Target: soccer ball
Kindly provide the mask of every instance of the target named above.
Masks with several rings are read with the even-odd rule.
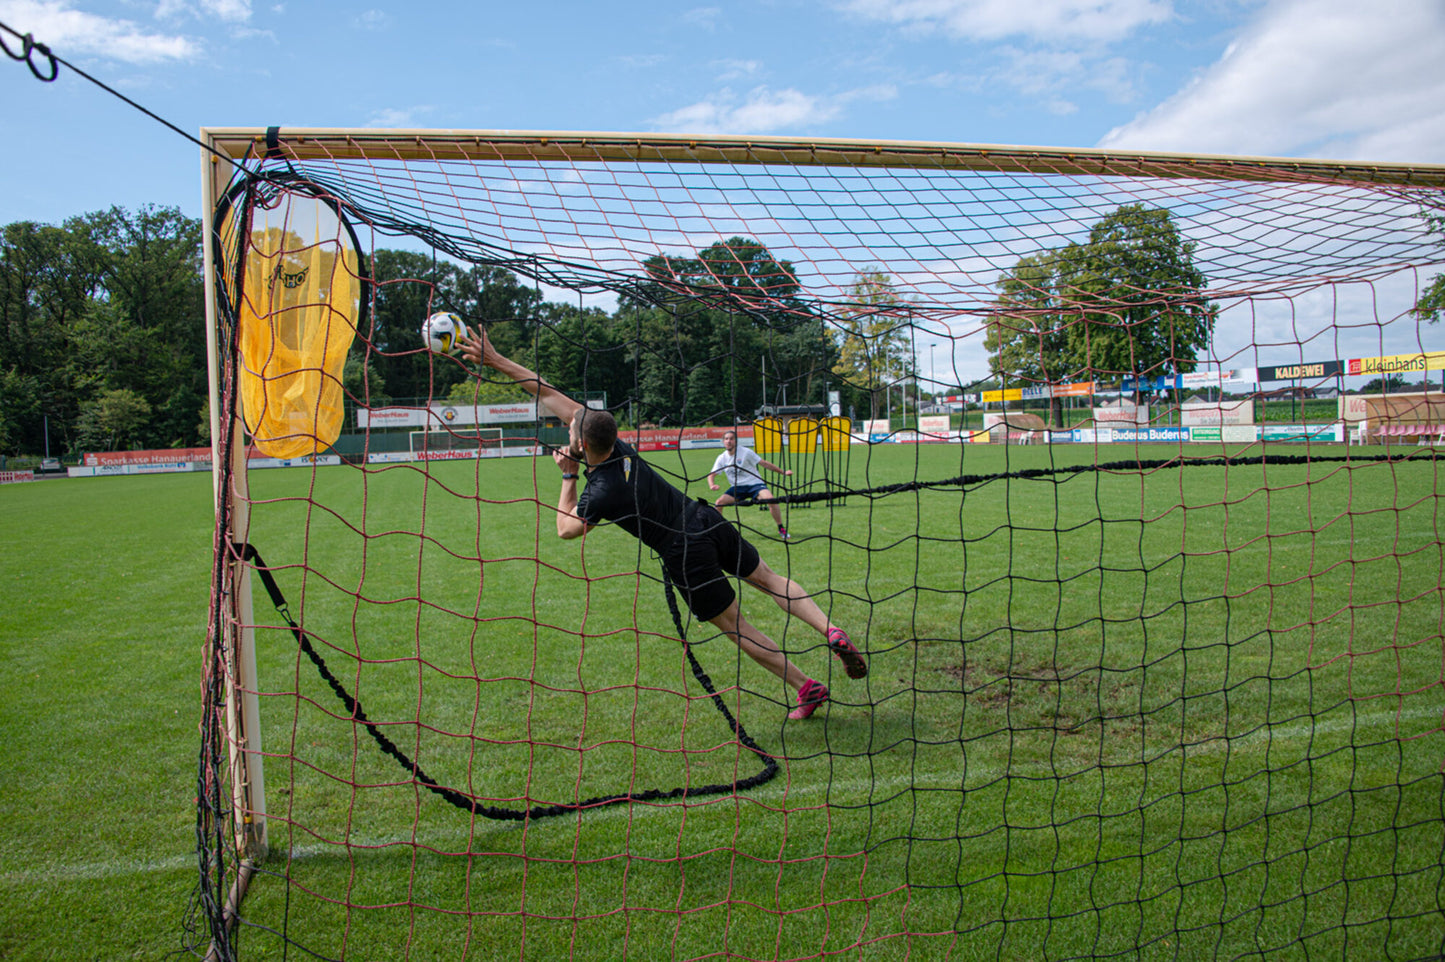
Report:
[[[448,312],[439,312],[428,317],[421,327],[421,335],[423,342],[431,352],[442,354],[453,354],[458,347],[461,341],[468,336],[468,330],[464,322],[457,314]]]

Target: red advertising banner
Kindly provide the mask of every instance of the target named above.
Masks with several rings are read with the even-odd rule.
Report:
[[[684,442],[720,440],[730,430],[736,430],[740,440],[753,437],[753,430],[750,424],[733,429],[726,427],[709,427],[636,430],[620,432],[621,437],[639,451],[677,450],[681,448]]]
[[[210,461],[212,456],[211,448],[207,447],[191,448],[109,452],[88,452],[83,455],[83,464],[88,467],[115,466],[133,464],[157,464]]]

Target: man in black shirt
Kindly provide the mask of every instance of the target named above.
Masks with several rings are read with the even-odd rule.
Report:
[[[564,540],[580,537],[602,522],[614,522],[659,554],[667,574],[682,593],[693,615],[725,632],[745,653],[780,678],[798,694],[789,718],[805,719],[828,699],[828,688],[799,670],[767,635],[743,618],[730,578],[739,577],[771,596],[782,609],[821,633],[851,679],[867,676],[867,662],[842,629],[831,623],[816,602],[796,582],[770,568],[736,528],[704,501],[689,501],[683,493],[656,473],[630,445],[618,438],[615,420],[609,412],[586,408],[521,365],[497,352],[483,330],[463,341],[462,354],[500,372],[537,397],[540,405],[569,426],[569,448],[552,454],[562,473],[562,485],[557,508],[557,532]],[[579,461],[586,461],[587,486],[579,498],[577,484]]]

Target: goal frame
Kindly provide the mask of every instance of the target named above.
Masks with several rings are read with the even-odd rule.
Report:
[[[1301,180],[1411,187],[1445,187],[1445,165],[1360,163],[1345,161],[911,141],[582,132],[319,128],[285,128],[286,151],[300,159],[384,157],[389,160],[515,160],[535,162],[626,162],[692,164],[723,163],[754,165],[896,167],[1091,176],[1132,176],[1266,182]],[[223,424],[220,315],[214,247],[215,211],[235,168],[274,152],[278,127],[201,127],[203,259],[213,481],[217,525],[216,546],[226,559],[213,590],[220,614],[212,621],[226,685],[224,711],[233,838],[241,863],[231,901],[238,904],[254,862],[264,857],[269,844],[250,572],[225,546],[246,541],[250,524],[246,429],[237,411]]]
[[[288,151],[301,159],[385,157],[389,159],[667,162],[912,167],[1102,176],[1140,175],[1254,181],[1301,179],[1427,187],[1445,187],[1445,165],[1373,164],[1347,161],[937,142],[592,132],[328,128],[285,128]],[[237,417],[229,426],[220,424],[219,316],[212,247],[215,209],[235,166],[267,155],[279,134],[279,127],[202,127],[198,136],[202,144],[205,287],[213,471],[218,523],[225,511],[233,521],[234,539],[244,541],[248,525],[244,426]],[[259,729],[253,632],[245,627],[221,642],[234,683],[227,704],[234,801],[238,811],[250,813],[249,823],[235,827],[238,850],[259,858],[266,849],[265,789]],[[250,579],[241,565],[229,566],[227,599],[236,624],[252,624]],[[231,437],[230,490],[223,489],[225,436]]]

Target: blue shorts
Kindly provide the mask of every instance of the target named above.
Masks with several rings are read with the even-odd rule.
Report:
[[[728,489],[725,494],[738,502],[743,503],[754,500],[767,488],[765,484],[759,483],[758,484],[736,485]]]

